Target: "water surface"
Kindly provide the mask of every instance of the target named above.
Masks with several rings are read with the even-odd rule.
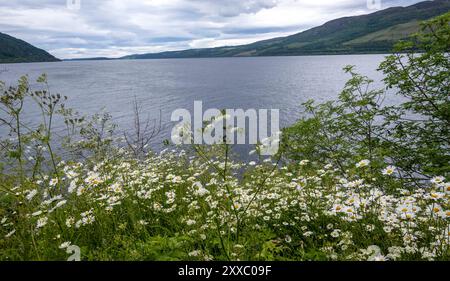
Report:
[[[18,64],[0,65],[0,69],[6,69],[0,75],[0,80],[12,85],[22,75],[27,74],[33,82],[42,73],[47,73],[51,92],[60,93],[69,97],[68,105],[85,114],[94,114],[103,109],[111,113],[121,131],[129,129],[133,121],[132,103],[135,96],[141,105],[144,113],[155,119],[159,119],[160,112],[163,130],[153,141],[152,146],[157,150],[161,148],[162,141],[169,138],[173,125],[169,120],[174,109],[185,108],[192,112],[195,99],[203,101],[204,108],[235,109],[280,109],[281,127],[291,125],[302,116],[302,103],[310,99],[321,101],[335,99],[350,77],[341,70],[347,65],[355,65],[360,73],[367,75],[376,81],[381,81],[381,74],[376,70],[385,55],[347,55],[341,56],[266,57],[246,58],[176,59],[145,60],[94,61]],[[38,118],[37,112],[29,110],[26,115],[29,120]],[[382,88],[382,83],[376,82],[376,86]],[[389,98],[395,102],[396,97]]]

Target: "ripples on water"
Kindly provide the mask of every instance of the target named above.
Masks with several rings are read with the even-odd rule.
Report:
[[[159,119],[160,111],[163,130],[153,141],[152,146],[155,150],[161,149],[163,140],[169,139],[173,125],[169,119],[174,109],[185,108],[192,112],[195,99],[203,101],[204,110],[209,108],[228,109],[280,109],[281,127],[290,125],[300,118],[303,109],[301,104],[310,99],[321,101],[335,99],[344,86],[349,77],[341,69],[347,65],[357,65],[357,71],[377,81],[381,80],[381,74],[376,71],[385,55],[349,55],[344,56],[276,57],[242,58],[181,59],[149,60],[93,61],[19,64],[0,65],[0,68],[8,70],[0,74],[0,79],[13,86],[21,75],[28,74],[32,82],[41,74],[46,72],[52,93],[60,93],[69,97],[67,105],[84,114],[92,115],[103,109],[112,114],[114,120],[119,126],[118,134],[130,127],[133,121],[133,113],[132,104],[135,96],[140,103],[144,114],[148,114],[153,119]],[[38,112],[27,110],[26,118],[32,121],[39,117]],[[241,154],[249,148],[245,147],[239,150]],[[382,88],[384,84],[376,82],[376,86]],[[395,96],[388,99],[395,100]]]

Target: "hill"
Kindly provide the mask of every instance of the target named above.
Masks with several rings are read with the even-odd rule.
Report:
[[[396,7],[390,8],[366,15],[340,18],[303,32],[285,37],[271,39],[246,45],[199,49],[126,56],[121,59],[141,59],[174,58],[219,57],[254,56],[271,56],[335,54],[380,53],[387,53],[391,51],[394,45],[398,40],[406,38],[419,29],[419,22],[432,18],[450,11],[450,0],[435,0],[422,2],[406,7]]]
[[[58,59],[51,55],[47,52],[41,49],[37,48],[30,44],[22,40],[13,37],[3,33],[0,33],[0,63],[11,63],[34,62],[48,62],[59,61]]]

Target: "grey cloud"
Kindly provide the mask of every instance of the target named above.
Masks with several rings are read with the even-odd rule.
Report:
[[[229,17],[238,16],[236,15],[251,13],[255,13],[263,9],[269,9],[274,7],[279,4],[280,0],[233,0],[221,1],[199,0],[193,0],[191,1],[203,5],[210,6],[211,10],[215,12],[217,16]]]
[[[0,0],[0,31],[18,37],[47,50],[56,50],[62,58],[94,55],[99,53],[114,56],[118,50],[125,53],[129,52],[153,50],[170,50],[189,47],[192,42],[204,39],[209,42],[216,40],[230,40],[224,42],[233,42],[247,38],[257,40],[271,36],[287,35],[303,30],[332,19],[336,15],[350,15],[367,11],[366,0],[331,1],[321,5],[325,1],[287,0],[128,0],[81,0],[81,8],[78,12],[66,9],[66,0]],[[291,5],[298,10],[298,17],[286,22],[279,11],[272,18],[270,12],[287,8]],[[421,0],[382,0],[383,7],[413,4]],[[256,17],[262,12],[269,18]],[[308,19],[313,14],[315,19]]]

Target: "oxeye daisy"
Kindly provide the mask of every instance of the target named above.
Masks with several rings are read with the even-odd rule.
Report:
[[[301,162],[300,160],[300,165],[303,166],[309,165],[307,164],[311,161],[307,160],[302,160]]]
[[[450,194],[450,183],[445,183],[443,184],[444,192],[446,192],[448,194]]]
[[[38,219],[36,227],[38,228],[38,229],[43,227],[47,224],[48,220],[48,217],[44,217],[39,219]]]
[[[438,177],[434,177],[429,181],[433,184],[438,185],[443,183],[445,179],[445,178],[441,176],[436,176]]]
[[[442,214],[442,218],[450,218],[450,210],[446,210],[448,211],[443,211]]]
[[[65,249],[71,246],[71,242],[66,242],[62,243],[59,247],[61,249]]]
[[[240,203],[236,202],[233,204],[234,209],[236,210],[240,210],[242,206]]]
[[[389,166],[385,168],[382,172],[383,176],[384,175],[390,176],[393,175],[396,170],[396,167],[393,166]]]
[[[363,160],[357,163],[356,166],[357,168],[361,168],[366,167],[370,164],[370,160],[364,159],[366,160]]]
[[[429,199],[430,199],[435,201],[441,199],[445,197],[445,194],[440,192],[431,192],[429,195]]]
[[[191,219],[190,219],[186,221],[186,223],[188,226],[192,226],[192,225],[196,224],[196,221]]]
[[[49,183],[50,186],[53,187],[57,185],[59,181],[57,178],[53,178],[55,179],[51,179]]]
[[[434,215],[441,216],[443,211],[443,209],[440,205],[433,203],[433,204],[427,207],[427,210],[429,214]]]
[[[27,194],[26,199],[29,201],[31,201],[38,192],[36,189],[31,191]]]

